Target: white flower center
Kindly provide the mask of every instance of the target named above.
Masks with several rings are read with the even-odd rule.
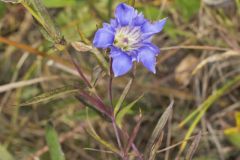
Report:
[[[114,41],[114,45],[119,48],[120,48],[124,51],[130,51],[135,49],[139,47],[139,43],[141,40],[141,32],[140,27],[136,27],[126,26],[127,27],[122,27],[117,29],[116,32]]]

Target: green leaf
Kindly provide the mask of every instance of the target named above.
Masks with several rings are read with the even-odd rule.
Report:
[[[131,110],[134,105],[135,107],[135,105],[143,96],[142,94],[141,96],[131,103],[129,104],[125,107],[123,107],[123,109],[119,111],[119,112],[116,116],[116,123],[120,126],[121,126],[122,120],[125,115],[129,113],[130,113]]]
[[[61,7],[72,6],[76,5],[76,0],[43,0],[43,3],[46,7],[51,8],[57,8]]]
[[[89,134],[97,141],[108,149],[115,153],[120,153],[120,151],[114,146],[100,137],[95,131],[88,131]]]
[[[111,151],[115,153],[120,153],[120,152],[115,146],[101,138],[96,132],[89,120],[87,116],[87,121],[89,125],[90,130],[87,130],[88,133],[97,141]]]
[[[49,149],[51,160],[65,160],[64,153],[62,151],[61,146],[59,142],[57,133],[51,124],[49,124],[46,126],[45,133],[46,135],[45,136]]]
[[[64,87],[58,88],[45,93],[39,95],[29,100],[24,103],[23,103],[18,106],[24,106],[28,105],[37,104],[41,102],[52,100],[60,97],[63,96],[75,93],[79,92],[78,91],[78,89],[76,89],[71,86],[66,86]]]
[[[127,95],[133,81],[133,79],[130,79],[130,80],[124,89],[124,90],[121,95],[114,109],[114,115],[116,115],[119,111],[122,104]]]
[[[14,159],[10,153],[9,153],[5,147],[0,144],[0,160],[14,160]]]

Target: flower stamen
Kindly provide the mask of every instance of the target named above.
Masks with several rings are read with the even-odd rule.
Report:
[[[141,31],[139,27],[135,27],[125,26],[127,27],[122,27],[117,29],[116,32],[114,41],[114,45],[119,48],[120,48],[124,51],[129,51],[133,50],[137,48],[139,43],[141,40]]]

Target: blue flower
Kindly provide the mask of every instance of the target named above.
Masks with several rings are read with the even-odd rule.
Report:
[[[110,24],[106,23],[103,24],[103,28],[99,29],[95,34],[93,42],[94,46],[98,48],[104,48],[102,49],[110,48],[110,55],[113,59],[112,64],[112,68],[115,77],[120,76],[126,74],[130,69],[131,71],[133,61],[141,62],[150,72],[157,73],[155,68],[156,64],[156,57],[160,51],[158,47],[151,43],[152,36],[157,33],[161,31],[166,22],[166,18],[163,19],[156,22],[152,23],[145,19],[142,13],[138,13],[134,8],[126,4],[122,3],[116,7],[115,14],[115,19],[111,19]]]

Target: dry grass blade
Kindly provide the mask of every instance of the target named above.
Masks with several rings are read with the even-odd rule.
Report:
[[[201,63],[197,65],[197,67],[193,70],[192,74],[194,75],[195,74],[204,66],[209,63],[220,61],[222,61],[226,59],[235,56],[233,57],[238,56],[240,56],[239,52],[238,51],[230,50],[228,51],[227,51],[224,53],[220,55],[218,54],[219,55],[214,55],[207,58],[202,61],[201,62]]]
[[[155,156],[156,158],[158,148],[160,147],[163,139],[164,133],[165,132],[161,132],[159,135],[159,137],[154,145],[152,146],[151,151],[149,157],[145,157],[145,160],[155,160]]]
[[[149,140],[145,150],[144,156],[146,160],[149,159],[150,155],[156,154],[158,153],[154,150],[156,149],[157,151],[156,145],[160,135],[163,131],[164,126],[166,125],[167,121],[172,113],[172,109],[174,102],[175,101],[171,101],[170,105],[168,107],[163,114],[159,120]]]
[[[88,45],[84,43],[79,41],[80,42],[72,42],[71,44],[74,49],[79,52],[86,52],[91,50],[94,48],[90,45]]]
[[[20,0],[0,0],[7,3],[20,3]]]
[[[196,137],[194,139],[188,151],[185,159],[188,160],[192,160],[192,158],[194,154],[196,151],[201,139],[202,134],[201,130]]]
[[[46,81],[55,80],[59,78],[58,76],[53,76],[51,77],[45,77],[37,78],[29,80],[17,82],[12,83],[0,86],[0,93],[10,90],[17,88],[18,88],[31,85],[42,82]]]

